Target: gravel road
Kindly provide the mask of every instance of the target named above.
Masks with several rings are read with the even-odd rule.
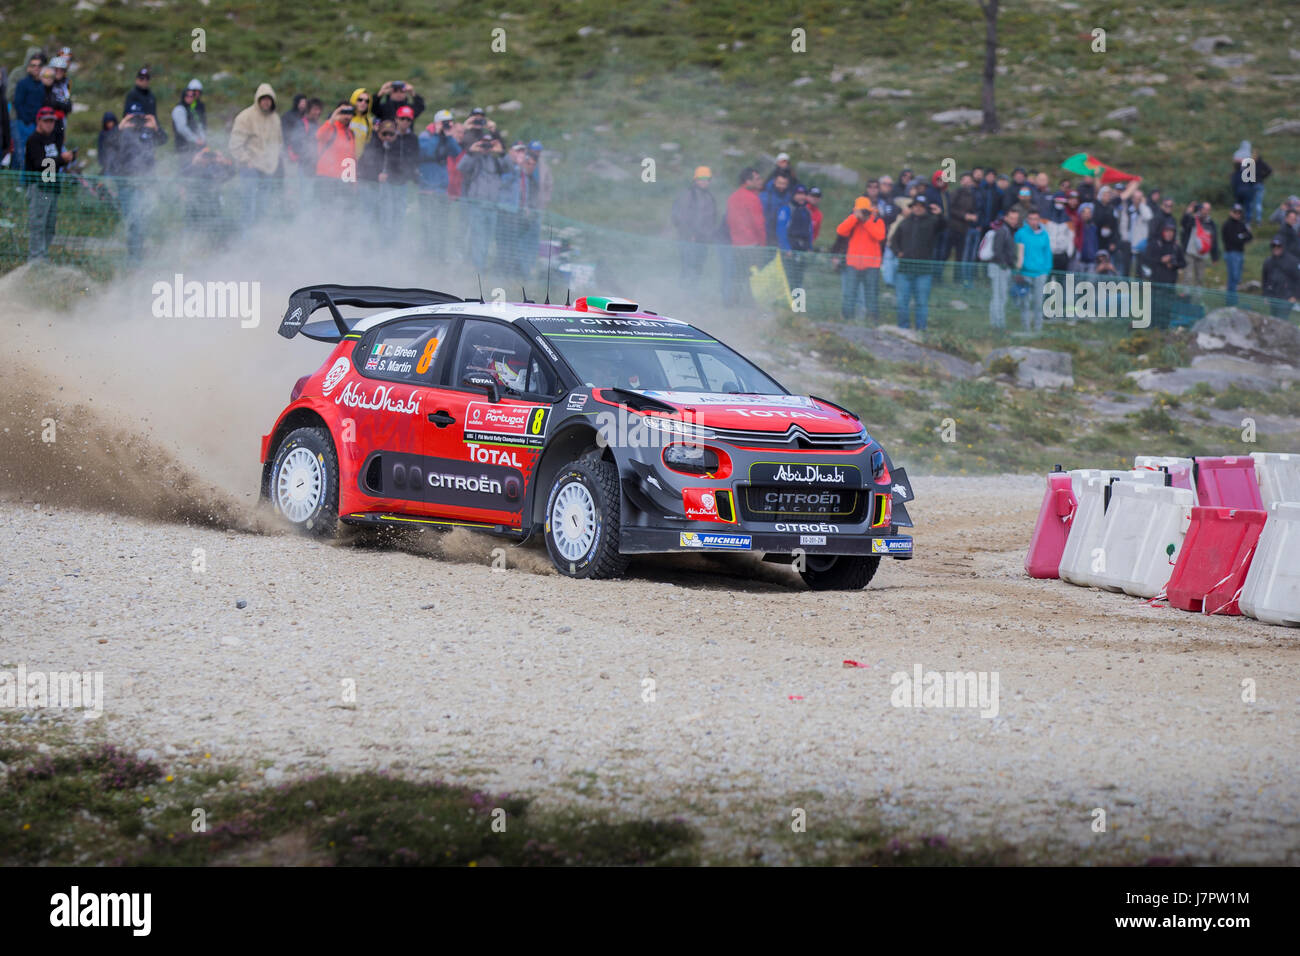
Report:
[[[625,581],[589,583],[558,577],[537,550],[506,549],[506,571],[489,567],[497,541],[460,532],[383,542],[359,534],[337,544],[79,511],[13,494],[0,503],[0,668],[103,671],[106,703],[101,721],[69,721],[79,732],[165,753],[203,753],[252,767],[269,760],[269,780],[325,768],[380,768],[536,795],[541,804],[685,817],[721,850],[756,848],[777,862],[794,807],[807,809],[810,837],[880,812],[887,823],[962,838],[991,837],[1021,845],[1030,859],[1087,858],[1088,851],[1238,862],[1300,862],[1300,634],[1238,618],[1205,618],[1118,595],[1026,578],[1020,565],[1041,494],[1041,477],[927,478],[914,478],[917,557],[910,563],[886,561],[867,591],[827,596],[808,593],[788,570],[744,559],[642,559]],[[998,715],[984,718],[976,708],[893,707],[891,674],[922,670],[987,672],[998,677]],[[1107,811],[1106,832],[1093,832],[1094,807]],[[1254,681],[1255,702],[1242,701],[1244,680]]]

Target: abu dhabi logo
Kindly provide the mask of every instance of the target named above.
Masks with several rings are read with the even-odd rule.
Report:
[[[345,357],[341,357],[334,364],[326,375],[322,383],[322,394],[327,397],[331,392],[348,373],[350,369],[350,361]]]

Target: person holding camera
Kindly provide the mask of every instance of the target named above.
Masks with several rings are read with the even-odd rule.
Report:
[[[384,120],[396,120],[401,107],[408,107],[414,111],[413,119],[417,119],[425,110],[425,102],[408,82],[400,80],[385,82],[376,95],[371,111],[375,124]]]
[[[56,111],[51,107],[46,106],[39,109],[36,116],[35,130],[25,141],[24,178],[28,185],[29,217],[29,261],[48,258],[48,251],[56,230],[59,184],[58,173],[69,165],[74,157],[72,152],[62,148],[55,131]]]
[[[143,225],[149,202],[148,192],[156,164],[156,149],[167,142],[167,134],[159,127],[155,115],[146,112],[140,102],[132,100],[112,140],[113,172],[121,178],[118,182],[118,196],[127,230],[128,251],[132,258],[137,258],[143,254],[144,229]]]
[[[456,122],[450,110],[444,109],[435,112],[434,119],[418,136],[418,159],[419,217],[426,251],[433,256],[442,256],[445,235],[450,229],[449,187],[452,168],[462,153],[460,139],[464,131],[463,125]]]
[[[486,268],[492,237],[495,233],[502,180],[508,169],[504,156],[504,143],[491,133],[484,131],[469,149],[458,165],[462,183],[462,193],[468,201],[470,261],[481,272]]]
[[[897,297],[898,327],[905,329],[911,327],[910,306],[915,299],[915,329],[922,332],[926,331],[928,316],[928,301],[936,264],[934,260],[940,230],[944,227],[943,208],[939,201],[926,202],[924,195],[919,192],[912,200],[890,239],[891,246],[899,260],[895,282]]]
[[[852,213],[836,227],[836,235],[846,240],[844,267],[841,271],[842,299],[841,312],[843,320],[852,321],[857,318],[859,301],[870,323],[879,319],[879,285],[883,243],[886,237],[886,223],[870,197],[860,196],[855,201]]]

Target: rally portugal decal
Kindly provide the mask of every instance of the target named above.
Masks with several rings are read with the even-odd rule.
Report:
[[[472,401],[467,407],[464,428],[464,441],[472,443],[486,445],[501,445],[530,448],[541,448],[545,443],[546,426],[550,411],[550,406],[503,405]]]

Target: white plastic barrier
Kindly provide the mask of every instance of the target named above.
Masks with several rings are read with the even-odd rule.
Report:
[[[1168,484],[1177,487],[1191,489],[1195,503],[1196,494],[1193,468],[1194,463],[1192,458],[1187,458],[1167,456],[1147,456],[1139,455],[1134,458],[1134,469],[1155,470],[1163,468],[1171,472],[1171,478]]]
[[[1139,455],[1134,458],[1134,469],[1149,469],[1153,470],[1162,467],[1180,465],[1184,465],[1190,469],[1194,461],[1190,458],[1186,458],[1166,456],[1147,456]]]
[[[1099,539],[1101,518],[1104,508],[1104,489],[1112,477],[1121,477],[1127,475],[1129,471],[1098,469],[1074,469],[1069,472],[1072,489],[1078,504],[1063,553],[1058,573],[1062,580],[1077,584],[1083,583],[1073,578],[1075,568],[1086,567],[1091,560],[1091,549]],[[1091,497],[1087,492],[1088,486],[1094,479],[1100,483],[1095,503],[1089,503],[1085,509],[1085,497]],[[1088,557],[1086,563],[1081,555]]]
[[[1076,557],[1077,562],[1071,570],[1072,575],[1071,582],[1084,586],[1103,587],[1103,576],[1107,573],[1110,562],[1104,543],[1108,527],[1111,523],[1111,506],[1103,504],[1107,501],[1106,488],[1103,484],[1102,495],[1103,509],[1091,539],[1080,544],[1081,550],[1087,552]],[[1115,489],[1123,485],[1153,487],[1164,487],[1166,476],[1164,472],[1141,469],[1136,469],[1108,479],[1112,504]]]
[[[1300,503],[1278,503],[1271,507],[1244,582],[1239,604],[1243,614],[1268,623],[1300,627]]]
[[[1099,587],[1149,598],[1159,593],[1169,579],[1188,527],[1194,495],[1190,489],[1169,487],[1122,480],[1112,484],[1110,503],[1104,517],[1099,559],[1090,563],[1087,579]],[[1099,565],[1101,570],[1092,573],[1092,567]]]
[[[1261,498],[1265,509],[1269,509],[1274,503],[1300,503],[1300,455],[1275,453],[1252,453],[1260,486]]]

